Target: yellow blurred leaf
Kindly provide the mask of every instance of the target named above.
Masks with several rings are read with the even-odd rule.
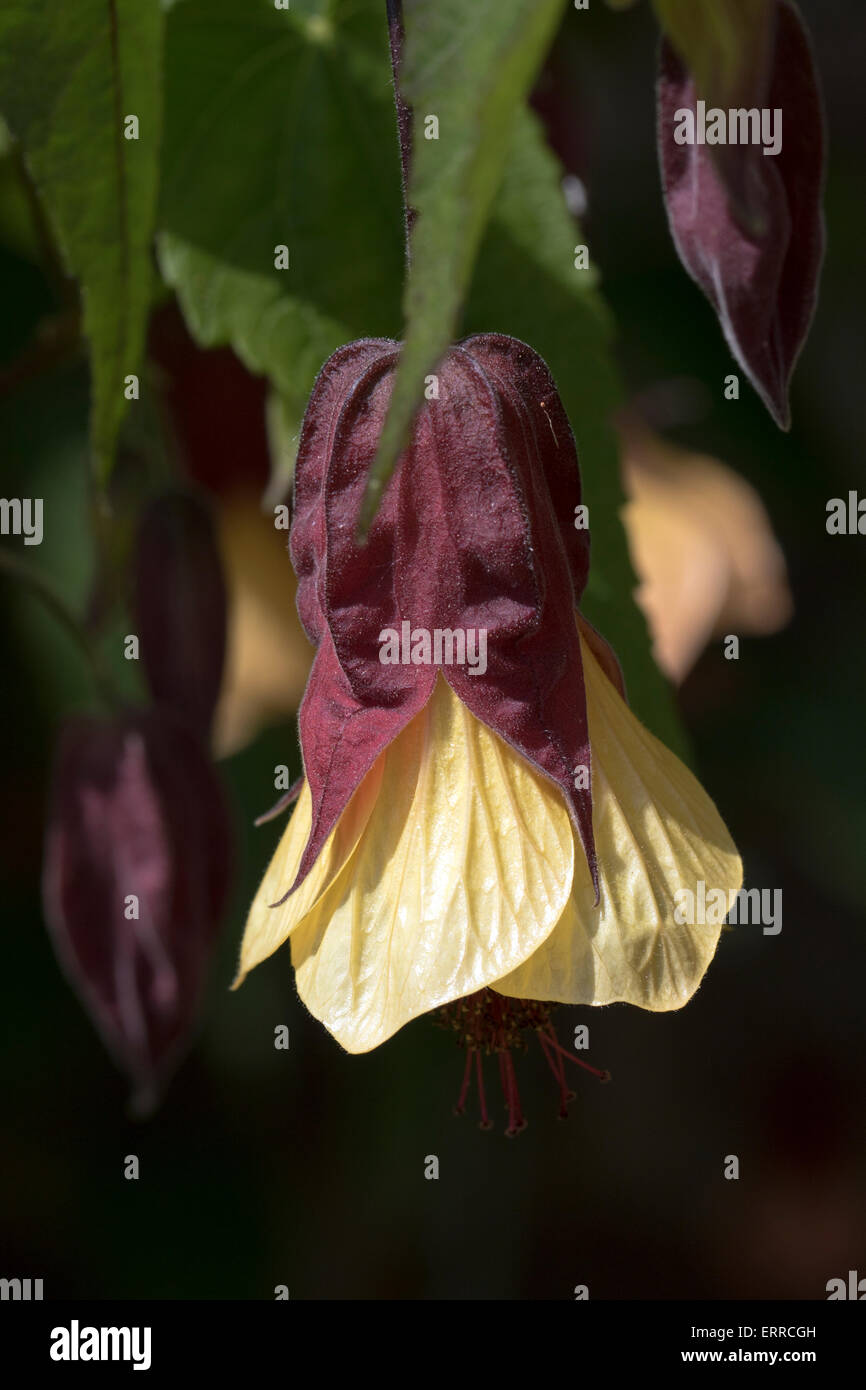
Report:
[[[764,635],[777,631],[791,618],[792,606],[785,562],[764,506],[754,489],[722,462],[675,447],[634,421],[623,427],[623,474],[629,502],[623,512],[633,563],[641,583],[636,596],[651,626],[657,663],[676,682],[682,681],[712,637],[730,632]]]
[[[257,496],[243,493],[222,500],[218,516],[219,539],[228,590],[229,614],[228,646],[222,692],[215,717],[214,748],[217,757],[228,756],[248,743],[265,723],[288,720],[295,714],[302,698],[314,654],[300,624],[295,604],[296,581],[288,553],[288,530],[275,528],[273,513],[263,513]]]

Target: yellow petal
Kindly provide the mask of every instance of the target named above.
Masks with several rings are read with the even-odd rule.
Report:
[[[600,905],[595,908],[588,866],[579,849],[575,857],[574,889],[562,918],[548,940],[524,965],[496,983],[496,990],[506,995],[579,1004],[604,1004],[622,1000],[656,1012],[681,1007],[695,991],[714,953],[721,925],[680,925],[675,919],[677,889],[688,889],[694,894],[701,879],[710,890],[723,890],[729,907],[742,883],[742,866],[733,842],[712,801],[684,765],[639,723],[601,670],[586,642],[582,640],[592,761],[593,820],[600,875]]]
[[[440,675],[429,702],[384,753],[381,791],[354,856],[292,936],[292,955],[300,998],[349,1052],[365,1052],[387,1039],[410,1019],[489,984],[525,960],[550,933],[565,907],[573,875],[574,841],[564,801],[558,790],[468,711]]]
[[[382,777],[381,757],[360,785],[301,886],[279,906],[275,907],[294,882],[311,826],[311,796],[305,780],[296,805],[266,872],[249,912],[242,945],[238,973],[232,988],[237,988],[249,971],[279,948],[296,928],[352,856],[375,803]]]

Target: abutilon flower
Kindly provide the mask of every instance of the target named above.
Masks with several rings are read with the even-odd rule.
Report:
[[[565,1094],[560,1049],[549,1026],[549,1005],[627,1002],[652,1010],[676,1009],[691,997],[712,958],[721,928],[677,922],[675,893],[699,880],[735,895],[743,877],[736,849],[712,802],[691,774],[628,710],[616,657],[577,611],[589,569],[589,533],[574,526],[581,484],[572,432],[547,367],[531,348],[506,336],[484,333],[452,348],[438,369],[438,398],[425,401],[365,544],[356,539],[361,500],[387,409],[400,344],[366,339],[339,349],[319,373],[300,437],[290,549],[298,580],[298,613],[317,652],[298,720],[305,773],[297,804],[250,910],[236,983],[289,939],[301,999],[350,1053],[372,1050],[415,1016],[442,1009],[468,1049],[466,1082],[474,1053],[498,1051],[512,1132],[523,1125],[509,1052],[524,1030],[536,1029]],[[487,634],[485,667],[449,659],[472,632]],[[396,633],[400,636],[400,662],[381,659]]]

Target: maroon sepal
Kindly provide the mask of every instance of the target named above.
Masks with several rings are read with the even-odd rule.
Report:
[[[227,893],[230,855],[230,828],[219,782],[199,739],[185,723],[167,711],[133,711],[109,721],[81,717],[67,722],[58,747],[46,837],[43,883],[45,913],[59,959],[113,1056],[134,1082],[134,1103],[140,1111],[151,1108],[185,1047],[195,1019]]]
[[[388,406],[400,344],[387,340],[363,340],[338,350],[321,371],[307,408],[296,465],[291,554],[298,577],[298,609],[305,628],[318,649],[299,719],[304,766],[312,797],[312,827],[293,889],[304,879],[356,788],[384,749],[427,702],[439,670],[466,706],[562,789],[597,886],[590,789],[575,788],[576,768],[590,765],[583,673],[575,613],[588,574],[589,532],[575,528],[575,510],[582,500],[574,439],[549,371],[530,347],[498,334],[468,338],[444,357],[364,545],[355,540],[362,497]],[[446,637],[439,660],[382,664],[382,635],[387,629],[403,637],[404,628],[428,633],[486,633],[486,671],[477,646],[472,664],[449,662]]]
[[[183,715],[207,739],[221,684],[226,644],[226,592],[220,555],[208,506],[192,495],[168,492],[155,499],[144,513],[136,539],[135,572],[132,609],[141,645],[142,661],[152,697]]]
[[[662,43],[658,89],[658,144],[663,187],[670,228],[681,261],[713,305],[729,348],[780,427],[790,427],[789,383],[814,313],[825,239],[822,208],[825,145],[822,103],[809,38],[796,8],[786,0],[776,0],[774,41],[770,61],[749,103],[757,109],[782,110],[781,150],[766,156],[760,143],[728,146],[721,160],[714,145],[675,142],[676,112],[687,109],[697,112],[697,95],[691,75],[667,39]]]

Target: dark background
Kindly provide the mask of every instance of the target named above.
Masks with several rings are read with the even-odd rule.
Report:
[[[726,662],[715,642],[679,692],[699,771],[742,849],[748,885],[783,889],[783,932],[772,938],[751,927],[726,933],[700,993],[682,1013],[658,1017],[627,1007],[560,1011],[562,1037],[579,1021],[591,1024],[591,1059],[615,1074],[606,1088],[580,1075],[569,1121],[558,1122],[552,1082],[534,1049],[517,1062],[530,1128],[514,1143],[452,1116],[463,1062],[450,1037],[422,1018],[370,1056],[347,1057],[298,1002],[286,951],[228,995],[245,909],[279,831],[248,824],[268,800],[274,763],[298,759],[292,722],[271,730],[223,765],[237,825],[239,867],[232,909],[222,935],[200,1037],[154,1118],[139,1124],[125,1118],[125,1087],[58,969],[44,929],[39,898],[42,814],[59,717],[86,697],[87,679],[73,648],[36,604],[4,580],[2,642],[3,966],[0,972],[3,1276],[43,1277],[47,1298],[272,1298],[275,1284],[288,1284],[292,1298],[567,1298],[584,1282],[593,1298],[824,1298],[827,1279],[866,1269],[866,1032],[863,1001],[866,978],[866,799],[863,792],[863,538],[826,535],[826,500],[866,486],[866,261],[863,250],[866,18],[859,0],[804,0],[827,96],[831,159],[826,201],[829,247],[817,317],[793,384],[793,432],[780,435],[745,382],[740,403],[724,402],[718,384],[733,368],[710,308],[679,266],[666,229],[654,153],[655,28],[646,4],[620,16],[597,4],[561,37],[556,65],[569,76],[583,129],[577,152],[590,196],[585,228],[619,326],[619,356],[631,392],[688,375],[708,385],[705,410],[671,437],[724,459],[759,488],[788,559],[796,616],[778,637],[742,641],[740,662]],[[3,495],[45,496],[68,520],[46,560],[73,600],[84,594],[89,560],[85,515],[87,375],[76,363],[44,372],[2,393]],[[8,364],[52,302],[52,287],[5,227],[0,255],[0,351]],[[290,1051],[273,1050],[275,1024],[291,1026]],[[140,1157],[140,1181],[123,1180],[125,1154]],[[740,1156],[740,1181],[722,1177],[727,1154]],[[440,1181],[423,1179],[428,1154],[440,1157]]]

